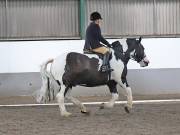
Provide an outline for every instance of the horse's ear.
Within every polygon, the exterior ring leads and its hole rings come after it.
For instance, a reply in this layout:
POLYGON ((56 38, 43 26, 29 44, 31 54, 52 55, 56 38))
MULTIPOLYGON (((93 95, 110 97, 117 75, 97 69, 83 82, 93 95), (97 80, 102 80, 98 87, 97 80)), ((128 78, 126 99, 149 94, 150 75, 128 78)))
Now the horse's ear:
POLYGON ((139 43, 141 43, 142 37, 139 38, 139 43))

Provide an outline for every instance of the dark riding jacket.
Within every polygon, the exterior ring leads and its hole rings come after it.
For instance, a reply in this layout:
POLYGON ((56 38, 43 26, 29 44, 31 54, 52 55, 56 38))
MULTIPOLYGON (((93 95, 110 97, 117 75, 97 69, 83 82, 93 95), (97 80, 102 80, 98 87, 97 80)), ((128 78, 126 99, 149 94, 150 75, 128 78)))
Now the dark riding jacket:
POLYGON ((105 39, 104 38, 101 34, 101 30, 99 26, 99 25, 94 22, 92 22, 87 28, 86 32, 86 36, 85 41, 84 50, 89 50, 93 49, 104 46, 100 43, 106 44, 104 45, 110 46, 109 42, 105 39))

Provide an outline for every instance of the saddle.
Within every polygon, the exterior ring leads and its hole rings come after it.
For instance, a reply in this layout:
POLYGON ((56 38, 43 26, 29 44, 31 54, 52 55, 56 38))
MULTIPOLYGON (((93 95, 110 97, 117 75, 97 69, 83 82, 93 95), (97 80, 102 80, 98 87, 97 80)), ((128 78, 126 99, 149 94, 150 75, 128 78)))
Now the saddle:
MULTIPOLYGON (((104 55, 100 53, 98 53, 88 49, 83 49, 83 53, 86 54, 96 54, 99 58, 103 60, 104 55)), ((111 78, 111 71, 114 71, 112 70, 108 72, 108 80, 112 79, 111 78)), ((109 63, 108 66, 110 67, 109 63)), ((112 58, 112 53, 111 56, 112 58)))
POLYGON ((91 50, 87 49, 83 49, 83 53, 86 54, 96 54, 99 58, 103 60, 103 54, 95 52, 91 50))

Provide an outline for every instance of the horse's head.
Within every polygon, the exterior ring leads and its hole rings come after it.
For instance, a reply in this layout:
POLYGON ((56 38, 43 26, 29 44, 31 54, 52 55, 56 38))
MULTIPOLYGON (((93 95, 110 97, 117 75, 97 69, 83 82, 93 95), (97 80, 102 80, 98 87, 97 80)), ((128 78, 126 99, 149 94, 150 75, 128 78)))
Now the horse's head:
POLYGON ((132 59, 138 62, 142 68, 143 67, 148 66, 149 62, 149 61, 146 56, 145 54, 143 45, 141 43, 141 38, 138 39, 140 40, 136 40, 135 38, 128 38, 124 44, 122 46, 119 41, 117 41, 113 42, 111 46, 114 51, 114 54, 117 60, 120 59, 126 63, 130 60, 128 59, 132 59), (126 47, 123 46, 126 44, 126 47))
POLYGON ((139 40, 137 40, 134 38, 129 38, 126 40, 128 47, 128 51, 130 54, 130 58, 136 61, 140 64, 141 67, 145 67, 148 66, 149 62, 149 60, 148 60, 144 51, 145 50, 142 44, 141 43, 141 38, 140 36, 139 40))

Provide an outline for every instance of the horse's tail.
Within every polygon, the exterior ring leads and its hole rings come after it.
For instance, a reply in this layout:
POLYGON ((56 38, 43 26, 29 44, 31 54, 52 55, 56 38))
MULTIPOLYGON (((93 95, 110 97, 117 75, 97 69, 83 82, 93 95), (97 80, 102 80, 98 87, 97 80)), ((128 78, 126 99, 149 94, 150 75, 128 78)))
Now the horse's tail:
POLYGON ((51 100, 52 99, 54 99, 54 92, 53 88, 55 87, 51 86, 54 83, 52 82, 56 82, 53 76, 50 72, 47 71, 47 66, 49 63, 53 63, 54 59, 49 59, 41 65, 40 72, 42 80, 42 84, 41 88, 37 94, 37 99, 36 97, 37 102, 42 103, 44 103, 51 100))
POLYGON ((51 73, 47 71, 47 66, 48 64, 53 62, 55 60, 53 59, 49 59, 41 65, 40 72, 43 79, 43 77, 45 78, 49 77, 48 78, 52 77, 51 73))

